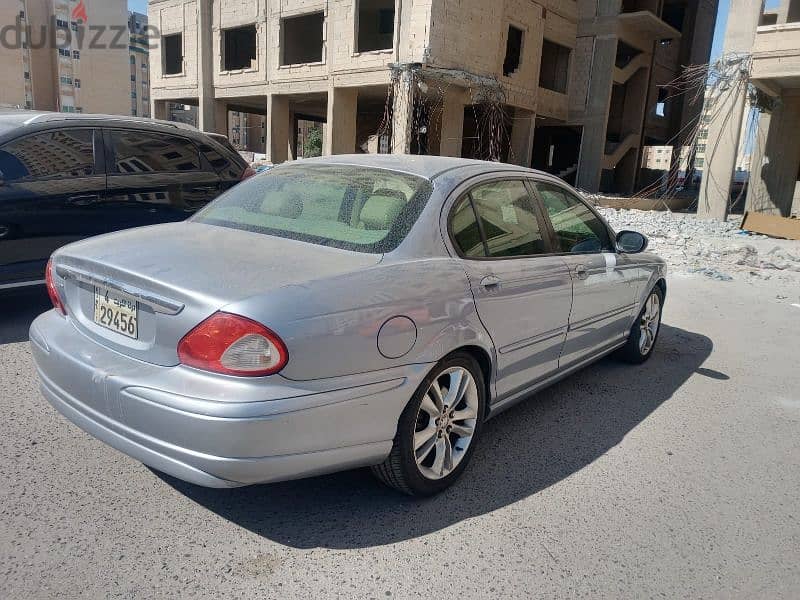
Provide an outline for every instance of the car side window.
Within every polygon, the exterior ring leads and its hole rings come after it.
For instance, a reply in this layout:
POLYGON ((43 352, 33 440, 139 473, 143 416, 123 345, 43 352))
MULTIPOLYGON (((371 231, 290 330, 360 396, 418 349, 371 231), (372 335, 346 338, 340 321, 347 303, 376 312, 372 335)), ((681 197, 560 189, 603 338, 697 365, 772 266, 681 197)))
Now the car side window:
POLYGON ((192 141, 178 136, 134 130, 110 130, 110 136, 115 158, 112 172, 133 174, 158 172, 167 173, 193 172, 203 170, 201 159, 197 148, 192 141))
POLYGON ((565 253, 598 253, 612 248, 609 233, 603 222, 580 200, 559 186, 540 182, 535 182, 536 188, 555 232, 559 251, 565 253))
POLYGON ((469 196, 464 196, 457 204, 452 213, 450 224, 451 231, 455 244, 457 245, 463 256, 471 258, 482 258, 486 256, 485 248, 475 213, 469 196))
POLYGON ((61 177, 82 177, 95 175, 94 142, 94 130, 90 128, 77 128, 48 131, 12 141, 0 148, 0 172, 4 182, 10 182, 61 177))
POLYGON ((498 258, 528 256, 542 254, 548 252, 540 224, 531 198, 527 188, 522 180, 501 180, 478 185, 470 191, 470 196, 483 230, 488 256, 498 258))

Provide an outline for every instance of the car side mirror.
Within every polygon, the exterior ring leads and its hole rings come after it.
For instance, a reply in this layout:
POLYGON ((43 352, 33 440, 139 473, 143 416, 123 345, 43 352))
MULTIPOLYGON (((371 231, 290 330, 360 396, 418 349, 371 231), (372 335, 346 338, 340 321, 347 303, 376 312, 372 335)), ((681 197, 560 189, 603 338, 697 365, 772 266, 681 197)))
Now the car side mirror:
POLYGON ((647 237, 640 233, 633 231, 622 231, 617 234, 616 243, 618 251, 627 254, 635 254, 643 252, 647 249, 649 241, 647 237))

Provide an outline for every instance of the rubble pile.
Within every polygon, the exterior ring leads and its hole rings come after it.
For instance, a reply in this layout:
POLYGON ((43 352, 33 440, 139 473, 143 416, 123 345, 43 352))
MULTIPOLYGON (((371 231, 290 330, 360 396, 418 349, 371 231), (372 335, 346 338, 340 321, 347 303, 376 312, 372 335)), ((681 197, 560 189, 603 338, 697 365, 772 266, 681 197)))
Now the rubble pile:
POLYGON ((650 240, 650 249, 666 260, 672 273, 694 273, 722 281, 737 279, 777 279, 800 281, 800 242, 774 239, 764 235, 747 233, 739 229, 741 217, 735 216, 725 222, 698 219, 695 215, 662 211, 621 210, 597 207, 616 231, 631 229, 647 235, 650 240))

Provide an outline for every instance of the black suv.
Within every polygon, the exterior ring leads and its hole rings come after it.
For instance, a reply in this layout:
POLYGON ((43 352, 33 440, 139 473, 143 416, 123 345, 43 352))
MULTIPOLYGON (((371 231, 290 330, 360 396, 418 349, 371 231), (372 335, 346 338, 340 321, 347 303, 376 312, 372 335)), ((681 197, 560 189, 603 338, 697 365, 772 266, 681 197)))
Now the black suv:
POLYGON ((208 135, 182 124, 127 117, 0 110, 0 290, 43 283, 46 263, 52 252, 62 245, 87 237, 132 227, 183 220, 253 172, 223 136, 208 135))

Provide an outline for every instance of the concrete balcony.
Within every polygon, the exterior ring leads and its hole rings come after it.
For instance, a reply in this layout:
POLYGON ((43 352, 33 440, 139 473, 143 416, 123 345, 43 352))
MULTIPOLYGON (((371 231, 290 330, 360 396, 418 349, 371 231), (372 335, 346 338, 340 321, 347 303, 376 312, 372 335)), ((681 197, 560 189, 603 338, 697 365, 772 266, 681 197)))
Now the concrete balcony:
POLYGON ((800 89, 800 22, 765 26, 758 28, 753 49, 753 59, 751 75, 752 82, 764 92, 773 96, 780 96, 785 90, 800 89))
POLYGON ((619 27, 618 32, 619 37, 627 43, 645 52, 651 52, 653 41, 668 40, 676 40, 681 38, 681 33, 661 19, 654 13, 648 10, 622 13, 618 18, 619 27))

